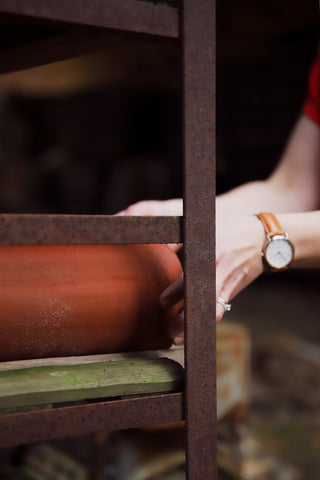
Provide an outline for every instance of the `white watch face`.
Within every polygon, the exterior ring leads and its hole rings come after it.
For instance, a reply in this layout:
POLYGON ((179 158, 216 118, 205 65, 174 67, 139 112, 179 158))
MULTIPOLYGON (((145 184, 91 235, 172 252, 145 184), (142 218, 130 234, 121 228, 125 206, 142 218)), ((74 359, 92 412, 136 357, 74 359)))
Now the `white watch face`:
POLYGON ((265 251, 265 257, 268 263, 272 268, 279 269, 286 267, 291 261, 293 257, 293 248, 291 243, 287 239, 280 236, 279 237, 275 236, 268 244, 265 251))

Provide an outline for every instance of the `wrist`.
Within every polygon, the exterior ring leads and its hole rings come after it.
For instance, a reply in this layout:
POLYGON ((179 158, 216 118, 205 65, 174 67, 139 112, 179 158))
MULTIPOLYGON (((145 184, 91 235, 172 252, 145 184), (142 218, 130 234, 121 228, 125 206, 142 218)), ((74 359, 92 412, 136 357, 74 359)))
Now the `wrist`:
POLYGON ((261 212, 256 215, 264 229, 265 239, 261 253, 266 270, 277 271, 283 270, 289 267, 294 257, 294 247, 286 231, 280 223, 278 217, 269 212, 261 212))
POLYGON ((314 211, 312 212, 303 212, 283 214, 279 215, 279 219, 288 233, 295 247, 295 255, 290 267, 295 268, 320 268, 320 249, 319 245, 320 233, 320 211, 314 211))

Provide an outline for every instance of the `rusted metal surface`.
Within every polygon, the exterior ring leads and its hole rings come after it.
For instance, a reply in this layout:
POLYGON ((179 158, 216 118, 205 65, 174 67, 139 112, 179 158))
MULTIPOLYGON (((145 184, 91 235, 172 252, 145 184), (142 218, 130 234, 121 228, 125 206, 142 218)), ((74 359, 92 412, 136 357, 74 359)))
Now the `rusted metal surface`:
POLYGON ((0 446, 3 447, 42 441, 51 439, 89 434, 94 432, 118 430, 141 427, 147 425, 180 421, 184 418, 183 409, 183 393, 174 393, 176 394, 160 395, 87 404, 57 408, 49 410, 41 410, 24 413, 9 414, 0 416, 0 446))
POLYGON ((184 233, 185 268, 186 362, 186 410, 187 432, 187 479, 208 479, 213 480, 217 478, 216 463, 216 372, 215 345, 215 167, 214 163, 215 143, 215 112, 214 105, 215 83, 215 0, 205 0, 198 2, 191 0, 185 0, 182 18, 183 63, 184 75, 184 140, 185 144, 184 175, 184 210, 185 214, 184 233))
POLYGON ((13 14, 74 24, 87 25, 108 29, 112 29, 175 38, 179 36, 178 10, 171 6, 136 0, 18 0, 1 0, 0 5, 0 13, 13 14))
POLYGON ((142 243, 180 243, 182 239, 182 217, 133 217, 90 215, 44 215, 22 214, 0 214, 0 245, 30 245, 34 244, 49 245, 75 244, 142 243))
POLYGON ((176 7, 176 2, 168 2, 158 5, 153 2, 149 2, 135 0, 113 1, 103 0, 90 2, 90 6, 83 1, 72 2, 67 0, 65 2, 28 0, 19 2, 4 1, 0 3, 0 24, 1 30, 0 63, 0 73, 10 72, 63 60, 88 53, 97 50, 112 48, 113 41, 117 41, 115 31, 120 35, 127 33, 148 33, 161 38, 163 36, 174 39, 179 38, 178 19, 178 11, 176 7))

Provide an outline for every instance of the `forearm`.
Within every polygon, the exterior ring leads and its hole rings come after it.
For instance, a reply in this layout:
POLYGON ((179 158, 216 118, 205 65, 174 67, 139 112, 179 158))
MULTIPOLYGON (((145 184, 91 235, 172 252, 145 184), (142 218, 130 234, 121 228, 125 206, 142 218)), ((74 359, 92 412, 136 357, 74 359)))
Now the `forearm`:
POLYGON ((315 212, 294 213, 277 215, 280 224, 287 233, 294 246, 295 252, 294 259, 291 264, 291 268, 320 268, 320 211, 313 211, 315 212))
POLYGON ((117 213, 118 216, 126 216, 124 215, 133 216, 183 216, 183 202, 181 198, 171 199, 162 201, 156 200, 152 200, 140 201, 136 203, 131 205, 124 210, 117 213))
POLYGON ((239 214, 243 215, 248 214, 254 214, 263 211, 270 211, 275 213, 282 212, 287 212, 301 210, 299 203, 289 194, 281 189, 276 187, 270 180, 266 180, 262 181, 256 181, 245 184, 235 188, 224 194, 218 196, 216 200, 217 215, 221 214, 239 214))
POLYGON ((274 213, 295 212, 314 210, 319 208, 320 150, 320 131, 318 126, 302 115, 299 119, 290 137, 278 166, 267 180, 248 183, 236 188, 217 198, 217 214, 236 213, 245 214, 256 213, 260 211, 270 211, 274 213))

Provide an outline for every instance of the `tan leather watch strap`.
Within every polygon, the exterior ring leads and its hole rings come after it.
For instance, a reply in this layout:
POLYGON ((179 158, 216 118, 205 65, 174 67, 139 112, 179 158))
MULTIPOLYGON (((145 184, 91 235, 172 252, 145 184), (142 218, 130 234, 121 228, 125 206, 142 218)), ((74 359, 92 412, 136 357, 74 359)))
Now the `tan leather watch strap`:
POLYGON ((265 231, 265 233, 271 237, 271 238, 275 236, 276 235, 285 235, 285 231, 282 229, 275 215, 269 212, 262 212, 256 215, 262 223, 264 227, 265 231))

